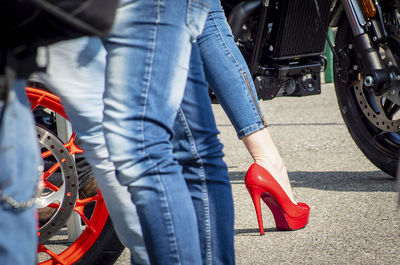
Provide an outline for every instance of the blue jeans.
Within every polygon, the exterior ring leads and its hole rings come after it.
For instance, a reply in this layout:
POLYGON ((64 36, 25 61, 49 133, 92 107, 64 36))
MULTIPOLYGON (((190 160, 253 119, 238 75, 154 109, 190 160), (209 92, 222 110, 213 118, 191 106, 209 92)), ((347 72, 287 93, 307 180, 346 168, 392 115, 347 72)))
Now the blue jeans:
MULTIPOLYGON (((10 92, 11 96, 6 108, 4 110, 4 102, 0 102, 0 115, 3 114, 3 118, 0 130, 0 184, 1 196, 6 195, 19 203, 30 200, 35 194, 38 178, 40 160, 38 143, 29 104, 24 90, 25 82, 21 80, 15 82, 14 89, 10 92)), ((17 209, 12 207, 0 198, 0 264, 16 264, 20 265, 31 264, 36 264, 37 243, 35 208, 31 207, 24 209, 17 209)))
POLYGON ((94 37, 66 41, 51 45, 48 49, 49 53, 48 59, 43 50, 39 50, 38 63, 49 61, 46 74, 38 72, 33 79, 43 83, 54 93, 60 97, 73 129, 80 140, 80 145, 85 151, 84 156, 91 165, 93 173, 100 188, 116 232, 122 243, 131 250, 132 264, 149 264, 148 257, 142 237, 141 229, 135 206, 130 199, 130 195, 126 187, 121 186, 115 176, 115 168, 109 157, 105 142, 102 124, 104 107, 103 103, 104 83, 105 61, 106 53, 100 40, 94 37))
POLYGON ((128 188, 137 208, 145 242, 151 262, 155 264, 234 264, 233 237, 233 208, 232 195, 226 166, 222 160, 222 146, 219 141, 202 72, 198 50, 193 49, 189 77, 187 79, 192 45, 203 26, 208 9, 201 1, 155 1, 143 0, 141 1, 122 1, 116 17, 116 23, 106 43, 108 58, 106 74, 106 83, 104 121, 105 136, 111 159, 115 164, 119 181, 128 188), (185 91, 186 80, 190 81, 185 91), (206 112, 202 108, 209 108, 206 112), (173 129, 178 127, 180 131, 173 129))
POLYGON ((230 28, 227 22, 219 0, 211 0, 211 7, 203 32, 198 39, 201 55, 204 62, 204 67, 206 78, 215 94, 219 102, 230 119, 236 131, 239 138, 248 135, 265 127, 266 123, 260 108, 257 95, 251 75, 246 63, 235 42, 230 28))
POLYGON ((208 93, 208 88, 202 67, 202 61, 199 55, 198 44, 193 45, 188 79, 184 95, 173 130, 175 134, 172 139, 174 156, 182 167, 182 172, 189 189, 195 207, 200 237, 203 264, 234 264, 233 227, 233 205, 231 188, 226 166, 222 159, 222 145, 217 138, 218 132, 211 108, 211 103, 208 93))

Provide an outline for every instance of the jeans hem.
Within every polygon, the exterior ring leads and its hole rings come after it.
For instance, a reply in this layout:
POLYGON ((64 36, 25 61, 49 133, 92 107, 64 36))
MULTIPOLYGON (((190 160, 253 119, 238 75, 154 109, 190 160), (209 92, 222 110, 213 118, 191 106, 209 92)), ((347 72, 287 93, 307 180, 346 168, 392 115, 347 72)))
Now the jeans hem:
POLYGON ((245 136, 249 135, 257 131, 264 129, 266 127, 261 121, 254 124, 252 125, 244 128, 238 131, 237 134, 238 138, 241 139, 245 136))

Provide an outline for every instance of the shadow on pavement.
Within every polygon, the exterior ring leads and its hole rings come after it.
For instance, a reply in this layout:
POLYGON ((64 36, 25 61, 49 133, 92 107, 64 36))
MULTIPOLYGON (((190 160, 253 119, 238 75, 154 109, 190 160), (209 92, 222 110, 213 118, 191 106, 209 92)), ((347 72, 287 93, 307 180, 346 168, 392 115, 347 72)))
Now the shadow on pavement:
MULTIPOLYGON (((259 229, 257 228, 250 228, 248 229, 235 229, 234 231, 235 235, 240 235, 253 236, 257 237, 264 236, 259 234, 259 229)), ((272 228, 264 227, 264 232, 266 233, 263 235, 267 235, 273 233, 284 233, 288 231, 280 231, 275 228, 272 228)))
MULTIPOLYGON (((365 192, 369 191, 376 192, 393 192, 397 191, 396 179, 380 171, 351 172, 343 171, 312 172, 295 171, 297 172, 288 172, 292 187, 317 189, 322 190, 354 192, 365 192)), ((244 182, 245 172, 231 171, 229 174, 233 185, 238 184, 243 184, 244 182)))

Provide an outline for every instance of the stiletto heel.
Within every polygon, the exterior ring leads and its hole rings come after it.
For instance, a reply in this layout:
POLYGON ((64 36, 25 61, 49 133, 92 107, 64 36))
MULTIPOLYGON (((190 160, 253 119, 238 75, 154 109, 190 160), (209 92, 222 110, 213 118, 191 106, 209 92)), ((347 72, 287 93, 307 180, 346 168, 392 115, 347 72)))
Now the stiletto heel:
POLYGON ((272 176, 269 172, 258 164, 254 163, 249 169, 246 175, 245 182, 247 188, 253 201, 257 216, 259 226, 260 234, 263 235, 264 231, 261 211, 260 198, 264 201, 270 209, 273 214, 277 230, 296 230, 304 227, 307 225, 309 217, 310 209, 308 205, 304 203, 300 203, 296 204, 292 202, 280 185, 272 176))
POLYGON ((263 235, 264 233, 263 223, 261 211, 261 203, 260 205, 261 194, 263 193, 263 189, 260 188, 256 186, 250 185, 246 186, 246 187, 249 192, 253 202, 256 212, 259 227, 260 233, 260 235, 263 235))

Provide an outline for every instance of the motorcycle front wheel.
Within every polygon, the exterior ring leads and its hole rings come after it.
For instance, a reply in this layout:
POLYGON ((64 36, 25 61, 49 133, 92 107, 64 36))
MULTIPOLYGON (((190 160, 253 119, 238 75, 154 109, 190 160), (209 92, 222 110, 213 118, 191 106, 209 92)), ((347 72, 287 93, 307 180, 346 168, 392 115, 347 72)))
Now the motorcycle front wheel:
MULTIPOLYGON (((353 45, 353 35, 351 29, 347 20, 343 20, 337 30, 335 44, 339 53, 340 63, 335 57, 333 66, 334 76, 334 81, 338 104, 345 123, 351 136, 364 155, 377 167, 391 176, 396 177, 399 149, 400 151, 400 130, 399 126, 400 118, 399 114, 400 106, 384 96, 378 96, 364 87, 360 65, 357 60, 353 45)), ((393 50, 395 58, 397 56, 393 50)), ((392 47, 385 46, 387 49, 392 47)))

